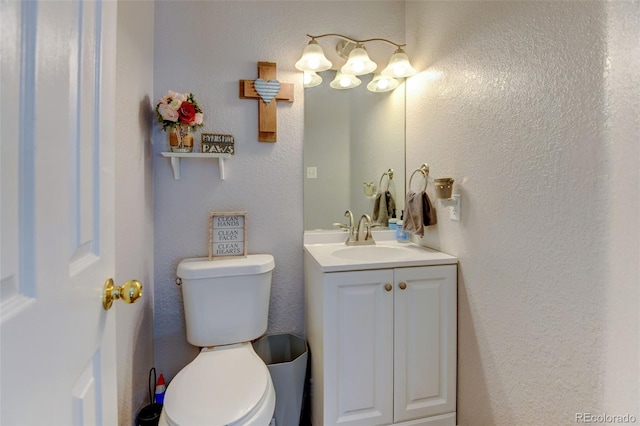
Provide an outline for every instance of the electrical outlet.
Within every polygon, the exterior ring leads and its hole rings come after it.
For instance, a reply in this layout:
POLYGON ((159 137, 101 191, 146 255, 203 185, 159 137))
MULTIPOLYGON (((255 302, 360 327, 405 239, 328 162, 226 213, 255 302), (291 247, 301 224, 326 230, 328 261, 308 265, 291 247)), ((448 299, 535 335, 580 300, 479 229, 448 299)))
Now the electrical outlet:
POLYGON ((315 167, 307 167, 306 177, 309 179, 313 179, 317 178, 317 167, 313 166, 315 167))

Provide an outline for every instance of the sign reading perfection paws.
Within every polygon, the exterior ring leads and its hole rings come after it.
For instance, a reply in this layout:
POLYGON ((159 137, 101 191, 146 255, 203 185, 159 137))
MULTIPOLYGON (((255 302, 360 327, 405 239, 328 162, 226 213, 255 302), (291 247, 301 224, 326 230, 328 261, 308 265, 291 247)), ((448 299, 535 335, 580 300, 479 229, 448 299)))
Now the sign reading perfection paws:
POLYGON ((255 90, 265 103, 269 104, 273 98, 277 95, 280 89, 280 82, 276 80, 272 80, 266 81, 260 78, 259 78, 254 81, 254 88, 255 90))
POLYGON ((282 101, 293 102, 293 84, 285 83, 280 83, 276 78, 276 63, 266 62, 258 62, 258 78, 255 80, 239 80, 239 97, 242 99, 254 99, 258 100, 258 141, 263 142, 277 142, 277 102, 271 101, 282 101))

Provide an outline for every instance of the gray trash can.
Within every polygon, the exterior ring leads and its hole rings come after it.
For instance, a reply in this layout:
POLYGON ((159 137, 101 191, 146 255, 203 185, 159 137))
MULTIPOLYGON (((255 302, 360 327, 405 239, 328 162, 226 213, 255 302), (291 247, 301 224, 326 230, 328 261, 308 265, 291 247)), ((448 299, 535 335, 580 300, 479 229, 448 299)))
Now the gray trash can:
POLYGON ((254 349, 268 367, 274 385, 276 396, 275 418, 276 426, 290 426, 299 425, 301 413, 308 353, 305 339, 291 334, 276 334, 264 336, 253 343, 254 349))

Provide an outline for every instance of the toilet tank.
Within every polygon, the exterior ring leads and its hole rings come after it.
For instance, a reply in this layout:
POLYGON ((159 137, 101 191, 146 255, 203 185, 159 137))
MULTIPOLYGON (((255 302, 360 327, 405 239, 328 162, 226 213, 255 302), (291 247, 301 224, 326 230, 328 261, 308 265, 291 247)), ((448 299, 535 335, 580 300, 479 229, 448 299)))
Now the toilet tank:
POLYGON ((272 255, 249 255, 245 258, 213 260, 205 258, 192 258, 181 261, 177 268, 177 275, 181 280, 187 336, 187 340, 193 345, 202 347, 223 345, 249 341, 259 337, 265 332, 267 327, 272 273, 275 265, 272 255))

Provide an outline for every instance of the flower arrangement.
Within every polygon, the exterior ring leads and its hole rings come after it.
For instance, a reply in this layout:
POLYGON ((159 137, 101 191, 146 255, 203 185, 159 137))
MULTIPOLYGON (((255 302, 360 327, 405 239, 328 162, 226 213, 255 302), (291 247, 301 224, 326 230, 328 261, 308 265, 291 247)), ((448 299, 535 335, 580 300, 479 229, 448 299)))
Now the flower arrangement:
POLYGON ((195 128, 203 125, 203 112, 196 101, 192 93, 185 94, 169 91, 166 96, 162 97, 159 101, 156 107, 156 112, 158 120, 162 127, 162 130, 173 129, 179 126, 183 125, 195 128))

